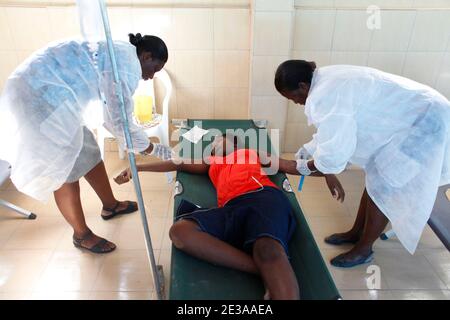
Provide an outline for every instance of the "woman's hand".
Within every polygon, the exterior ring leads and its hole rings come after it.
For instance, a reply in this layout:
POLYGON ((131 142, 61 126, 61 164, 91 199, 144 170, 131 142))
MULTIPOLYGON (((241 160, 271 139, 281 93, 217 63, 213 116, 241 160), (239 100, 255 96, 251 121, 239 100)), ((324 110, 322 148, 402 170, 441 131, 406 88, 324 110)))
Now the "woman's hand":
POLYGON ((341 202, 343 202, 345 197, 345 192, 340 182, 335 175, 331 174, 331 175, 326 174, 328 175, 324 175, 326 180, 327 185, 333 197, 337 200, 341 202))
POLYGON ((128 182, 132 179, 132 175, 131 170, 132 169, 128 168, 123 171, 115 178, 114 179, 115 182, 120 185, 128 182))

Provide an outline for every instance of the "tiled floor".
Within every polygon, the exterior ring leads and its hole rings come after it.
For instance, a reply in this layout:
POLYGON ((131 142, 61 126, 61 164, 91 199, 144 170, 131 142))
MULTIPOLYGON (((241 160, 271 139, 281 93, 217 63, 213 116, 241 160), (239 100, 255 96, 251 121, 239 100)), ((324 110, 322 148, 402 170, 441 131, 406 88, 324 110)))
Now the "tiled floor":
MULTIPOLYGON (((27 220, 4 208, 0 208, 0 299, 151 299, 155 297, 143 237, 139 213, 104 221, 99 217, 101 204, 86 182, 82 180, 81 185, 84 210, 89 226, 97 233, 116 243, 119 247, 115 252, 105 255, 94 255, 75 249, 71 242, 71 230, 57 210, 53 199, 44 205, 17 192, 10 182, 0 187, 0 197, 33 211, 38 215, 38 220, 27 220)), ((419 248, 413 257, 396 240, 378 241, 375 246, 376 254, 373 264, 379 266, 381 274, 380 290, 368 290, 366 280, 372 275, 367 272, 367 265, 347 270, 338 269, 328 266, 343 297, 347 299, 450 299, 450 254, 428 227, 424 232, 419 248)), ((346 201, 342 204, 336 202, 330 195, 323 180, 319 178, 307 178, 302 192, 297 192, 297 196, 325 260, 328 260, 349 247, 336 248, 325 244, 322 238, 331 233, 342 231, 352 225, 364 185, 364 177, 360 171, 349 171, 340 176, 347 193, 346 201)), ((157 263, 163 265, 167 285, 170 268, 170 242, 167 233, 172 221, 173 195, 173 185, 168 184, 166 174, 141 174, 141 181, 157 263)), ((120 161, 115 152, 107 152, 105 161, 109 175, 113 177, 127 165, 127 161, 120 161)), ((119 199, 136 199, 131 184, 119 186, 112 182, 113 189, 119 199)), ((298 177, 290 176, 291 185, 298 185, 298 177)))

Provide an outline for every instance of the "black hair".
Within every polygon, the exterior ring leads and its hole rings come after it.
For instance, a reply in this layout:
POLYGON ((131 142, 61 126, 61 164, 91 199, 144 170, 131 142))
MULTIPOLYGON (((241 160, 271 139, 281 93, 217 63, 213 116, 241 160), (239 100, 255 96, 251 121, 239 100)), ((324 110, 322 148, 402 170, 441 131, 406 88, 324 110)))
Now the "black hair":
POLYGON ((162 39, 156 36, 151 35, 147 35, 143 36, 139 33, 135 35, 131 33, 129 35, 129 42, 135 46, 137 51, 138 56, 143 52, 149 52, 152 54, 152 58, 157 59, 165 63, 168 59, 168 50, 166 45, 162 39))
POLYGON ((275 86, 278 92, 289 91, 293 91, 299 88, 299 83, 302 82, 309 84, 311 84, 313 73, 316 67, 315 62, 310 62, 303 60, 287 60, 279 65, 276 71, 275 76, 275 86))

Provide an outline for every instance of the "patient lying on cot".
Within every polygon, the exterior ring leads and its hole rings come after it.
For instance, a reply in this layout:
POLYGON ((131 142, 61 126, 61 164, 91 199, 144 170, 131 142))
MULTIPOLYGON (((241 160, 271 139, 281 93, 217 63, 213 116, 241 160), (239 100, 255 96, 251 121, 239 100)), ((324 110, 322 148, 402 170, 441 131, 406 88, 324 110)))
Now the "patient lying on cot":
MULTIPOLYGON (((278 299, 299 299, 299 290, 297 280, 289 261, 288 243, 297 225, 288 199, 280 189, 263 173, 260 158, 267 156, 250 149, 239 149, 236 136, 216 136, 213 142, 211 156, 201 164, 180 163, 176 161, 163 161, 138 165, 138 171, 165 172, 178 170, 196 174, 208 174, 217 192, 218 207, 205 209, 183 200, 179 207, 177 220, 170 229, 170 237, 175 247, 200 259, 216 264, 259 275, 262 277, 267 290, 265 298, 278 299)), ((326 175, 327 184, 336 199, 343 201, 345 193, 342 187, 335 175, 326 175)), ((279 159, 279 172, 298 175, 295 161, 279 159)), ((130 169, 126 169, 114 179, 119 185, 132 179, 130 169)))

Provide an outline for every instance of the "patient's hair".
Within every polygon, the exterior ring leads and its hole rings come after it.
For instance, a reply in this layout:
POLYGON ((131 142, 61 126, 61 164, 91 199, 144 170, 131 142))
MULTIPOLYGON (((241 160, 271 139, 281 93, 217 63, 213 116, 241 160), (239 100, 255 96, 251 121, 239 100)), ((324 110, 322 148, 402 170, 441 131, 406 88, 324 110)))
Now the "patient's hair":
POLYGON ((280 64, 276 71, 274 84, 276 88, 280 93, 284 91, 293 91, 299 88, 299 83, 302 82, 309 84, 311 84, 313 74, 315 67, 315 63, 302 60, 288 60, 280 64))
POLYGON ((159 60, 165 63, 168 59, 168 50, 166 45, 162 39, 156 36, 150 35, 145 35, 143 36, 139 33, 135 34, 129 33, 129 39, 130 43, 136 46, 137 53, 138 57, 142 52, 149 52, 152 54, 152 58, 159 60))

